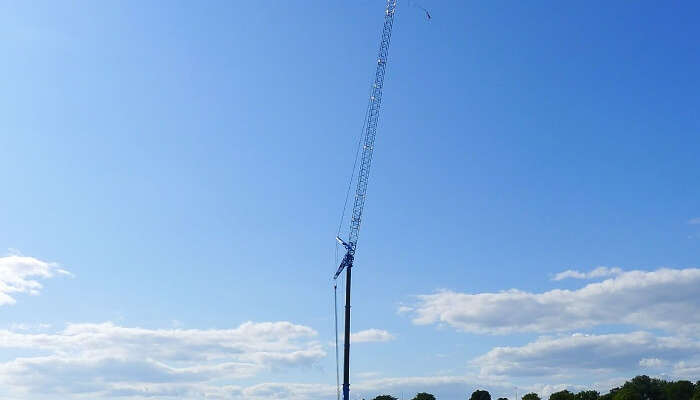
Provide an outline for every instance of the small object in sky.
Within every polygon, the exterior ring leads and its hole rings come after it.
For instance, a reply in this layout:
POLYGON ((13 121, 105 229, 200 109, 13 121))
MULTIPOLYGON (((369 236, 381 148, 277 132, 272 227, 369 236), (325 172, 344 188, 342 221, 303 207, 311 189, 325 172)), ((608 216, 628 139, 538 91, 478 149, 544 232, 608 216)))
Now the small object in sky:
POLYGON ((432 17, 428 10, 419 4, 414 1, 410 0, 408 0, 408 4, 411 6, 418 8, 425 12, 426 18, 427 20, 431 20, 432 18, 432 17))

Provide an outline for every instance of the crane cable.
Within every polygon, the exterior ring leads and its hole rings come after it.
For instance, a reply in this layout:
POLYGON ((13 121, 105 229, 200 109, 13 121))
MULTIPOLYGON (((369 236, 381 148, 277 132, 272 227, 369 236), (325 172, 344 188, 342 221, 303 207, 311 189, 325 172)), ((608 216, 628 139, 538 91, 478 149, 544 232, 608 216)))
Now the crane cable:
POLYGON ((337 396, 338 400, 340 400, 341 389, 340 382, 340 364, 338 338, 338 302, 337 293, 338 281, 339 281, 341 288, 344 284, 345 280, 344 276, 340 275, 338 280, 334 280, 333 284, 334 294, 334 306, 335 328, 335 345, 336 367, 336 382, 337 396))
MULTIPOLYGON (((339 236, 344 220, 345 213, 346 213, 349 196, 357 167, 357 162, 359 158, 359 152, 362 145, 362 141, 366 127, 368 114, 370 109, 370 104, 368 104, 366 110, 362 130, 358 138, 358 142, 352 170, 351 174, 346 191, 346 195, 343 209, 339 223, 337 231, 337 236, 339 236)), ((338 255, 337 251, 339 246, 336 241, 336 263, 338 263, 338 255)), ((369 96, 371 96, 372 90, 370 88, 369 96)))

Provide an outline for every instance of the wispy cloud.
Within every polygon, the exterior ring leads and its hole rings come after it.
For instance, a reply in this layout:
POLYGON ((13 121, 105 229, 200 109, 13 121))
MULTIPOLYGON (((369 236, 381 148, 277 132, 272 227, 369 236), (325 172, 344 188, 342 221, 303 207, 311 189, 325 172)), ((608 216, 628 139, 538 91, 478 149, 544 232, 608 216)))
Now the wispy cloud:
POLYGON ((32 295, 38 295, 43 286, 38 279, 47 279, 53 277, 58 274, 73 276, 70 272, 61 268, 58 264, 44 261, 31 257, 24 256, 17 254, 0 257, 0 305, 13 304, 16 302, 13 294, 20 293, 24 293, 32 295))
POLYGON ((576 270, 568 270, 561 272, 557 273, 553 279, 554 281, 558 281, 563 280, 568 278, 579 279, 592 279, 619 275, 624 271, 620 268, 616 267, 612 268, 602 266, 594 269, 594 270, 587 272, 583 272, 576 270))
POLYGON ((525 376, 546 376, 548 380, 555 378, 559 375, 586 375, 595 374, 606 376, 613 372, 625 372, 632 373, 639 371, 639 367, 652 371, 670 362, 676 363, 693 359, 700 355, 700 341, 683 337, 659 337, 647 332, 632 332, 617 334, 591 335, 576 334, 560 337, 544 337, 520 347, 497 347, 472 362, 480 368, 480 374, 487 376, 502 376, 510 378, 525 376))
POLYGON ((668 363, 666 362, 668 361, 657 358, 642 358, 639 362, 639 366, 644 368, 657 369, 662 367, 668 363))
POLYGON ((466 332, 497 334, 504 334, 516 332, 568 332, 609 324, 621 324, 648 329, 662 329, 672 332, 700 332, 700 296, 696 293, 700 282, 700 268, 684 269, 661 269, 654 271, 626 271, 613 278, 589 284, 578 290, 565 290, 557 289, 540 293, 533 293, 515 289, 494 293, 460 293, 448 290, 430 294, 417 296, 418 300, 409 313, 416 324, 444 324, 466 332))
POLYGON ((286 322, 273 322, 257 323, 247 322, 234 329, 219 330, 177 329, 149 329, 121 327, 111 323, 91 324, 72 324, 57 333, 27 333, 0 329, 0 349, 8 349, 18 353, 26 351, 30 354, 0 363, 0 381, 4 387, 20 392, 40 394, 61 393, 75 395, 79 393, 90 394, 98 398, 117 396, 137 396, 149 393, 156 396, 202 397, 211 392, 230 392, 240 390, 216 383, 222 381, 233 381, 253 377, 266 370, 305 367, 311 366, 327 354, 314 337, 318 334, 311 328, 286 322))
MULTIPOLYGON (((398 398, 402 394, 413 394, 418 392, 427 391, 437 395, 437 398, 465 398, 473 391, 477 389, 485 389, 491 392, 492 397, 509 396, 519 389, 521 393, 532 391, 540 394, 545 398, 555 391, 566 389, 577 391, 587 387, 565 383, 553 384, 535 384, 517 387, 501 380, 493 380, 489 378, 469 375, 429 375, 427 376, 406 376, 361 380, 356 380, 352 387, 353 397, 362 398, 371 398, 380 394, 391 394, 398 398)), ((235 394, 230 392, 228 398, 243 400, 292 399, 299 400, 321 400, 335 396, 335 386, 326 384, 274 383, 263 383, 249 387, 240 389, 235 394)), ((612 383, 604 383, 594 387, 604 392, 621 382, 617 380, 612 383)))
MULTIPOLYGON (((475 386, 474 379, 463 376, 411 376, 407 377, 400 377, 358 380, 352 386, 352 398, 372 398, 379 394, 393 393, 398 396, 401 392, 412 393, 427 390, 433 391, 442 395, 446 398, 455 398, 464 396, 475 386)), ((238 400, 267 400, 271 399, 320 400, 334 397, 336 393, 336 385, 307 383, 272 382, 258 384, 240 389, 237 393, 229 397, 238 400)))
POLYGON ((375 329, 368 329, 362 331, 356 332, 351 334, 351 342, 357 343, 376 342, 386 342, 395 339, 395 336, 385 330, 375 329))
POLYGON ((693 218, 687 221, 687 223, 692 225, 696 225, 700 224, 700 217, 695 217, 697 218, 693 218))

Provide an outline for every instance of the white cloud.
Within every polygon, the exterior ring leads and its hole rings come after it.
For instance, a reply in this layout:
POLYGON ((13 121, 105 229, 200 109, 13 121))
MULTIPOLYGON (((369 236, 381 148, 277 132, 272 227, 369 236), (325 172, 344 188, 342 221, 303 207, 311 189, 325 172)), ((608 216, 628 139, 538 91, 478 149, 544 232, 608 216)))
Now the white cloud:
POLYGON ((355 374, 355 376, 356 376, 363 379, 376 378, 382 375, 380 372, 374 371, 369 371, 365 372, 360 372, 355 374))
POLYGON ((359 389, 367 391, 383 390, 391 390, 400 389, 408 387, 423 387, 428 388, 447 384, 451 385, 453 384, 465 386, 471 383, 469 378, 464 376, 418 376, 414 377, 394 377, 375 379, 362 382, 358 384, 359 389))
POLYGON ((521 392, 523 395, 529 392, 533 392, 539 394, 541 398, 545 399, 549 397, 552 393, 558 392, 564 390, 568 390, 574 393, 583 390, 587 390, 591 388, 579 385, 574 385, 566 383, 552 384, 544 384, 538 383, 523 387, 524 390, 521 392))
POLYGON ((395 377, 375 379, 364 381, 353 385, 356 393, 365 398, 372 398, 380 394, 392 394, 398 397, 402 392, 406 394, 414 394, 420 391, 424 391, 435 392, 439 397, 446 398, 461 398, 466 396, 474 385, 474 381, 464 376, 417 376, 413 377, 395 377))
POLYGON ((700 224, 700 217, 696 217, 698 218, 693 218, 687 221, 689 222, 686 223, 694 225, 700 224))
POLYGON ((351 343, 380 342, 386 342, 395 339, 395 336, 385 330, 373 329, 369 329, 357 332, 351 334, 351 343))
POLYGON ((658 358, 644 358, 639 361, 639 366, 644 368, 657 369, 662 367, 667 364, 667 362, 658 358))
POLYGON ((244 388, 241 392, 241 398, 248 400, 287 399, 294 399, 305 400, 331 398, 336 395, 336 389, 335 385, 321 384, 287 383, 263 383, 244 388))
MULTIPOLYGON (((355 399, 366 398, 373 398, 379 394, 393 394, 397 396, 403 393, 407 395, 416 393, 420 391, 429 391, 437 394, 439 398, 462 398, 468 395, 475 387, 474 380, 463 376, 422 376, 418 377, 397 377, 354 381, 351 386, 351 398, 355 399)), ((211 389, 207 389, 207 396, 214 398, 222 398, 240 400, 325 400, 336 397, 336 386, 332 384, 283 382, 267 382, 244 387, 239 386, 222 388, 217 392, 211 389)), ((188 390, 192 396, 192 389, 185 386, 181 391, 188 390)), ((489 388, 503 389, 501 386, 489 386, 489 388)), ((196 393, 203 393, 201 389, 196 393)))
POLYGON ((497 347, 472 361, 479 369, 482 376, 518 377, 529 376, 541 376, 551 380, 559 380, 577 376, 595 374, 607 376, 612 372, 624 372, 635 373, 640 371, 640 366, 646 368, 659 368, 668 360, 676 362, 687 360, 700 355, 700 341, 681 337, 659 337, 647 332, 632 332, 619 334, 587 335, 577 334, 561 337, 544 337, 520 347, 497 347))
MULTIPOLYGON (((582 386, 564 384, 552 385, 540 385, 522 386, 517 388, 511 384, 500 381, 482 377, 455 375, 433 375, 431 376, 410 376, 381 378, 355 381, 351 386, 351 398, 356 399, 366 398, 370 399, 381 394, 389 394, 399 398, 403 393, 404 398, 410 398, 416 393, 425 391, 434 394, 437 398, 448 399, 467 398, 475 389, 485 389, 489 391, 494 399, 503 396, 511 396, 515 390, 520 390, 521 395, 529 391, 534 391, 548 395, 552 392, 566 388, 580 390, 582 386)), ((334 398, 336 393, 334 385, 285 383, 264 383, 240 390, 243 395, 240 399, 251 400, 279 399, 310 400, 318 400, 334 398)), ((240 397, 233 396, 234 400, 240 397)))
POLYGON ((50 328, 52 326, 49 324, 41 323, 37 324, 17 323, 11 323, 10 326, 10 330, 17 331, 42 331, 50 328))
POLYGON ((316 332, 311 328, 286 322, 251 323, 247 322, 234 329, 199 330, 195 329, 149 329, 120 327, 111 323, 93 324, 72 324, 57 333, 26 333, 0 329, 0 348, 30 354, 0 363, 0 381, 5 388, 37 394, 62 393, 68 394, 85 393, 100 398, 121 395, 146 396, 146 392, 150 395, 184 397, 199 397, 211 392, 230 392, 233 387, 223 387, 219 381, 231 382, 255 376, 265 371, 296 367, 309 367, 327 355, 321 345, 314 339, 316 332))
MULTIPOLYGON (((462 376, 417 376, 413 377, 394 377, 354 381, 351 386, 351 398, 356 399, 366 398, 370 399, 380 394, 392 394, 398 397, 402 393, 408 396, 421 391, 427 391, 435 393, 440 398, 464 398, 473 391, 476 386, 473 378, 462 376)), ((264 383, 245 388, 241 392, 243 400, 265 400, 269 399, 318 400, 334 398, 336 394, 336 385, 320 384, 278 383, 264 383)), ((489 385, 490 389, 502 390, 502 385, 489 385)))
POLYGON ((496 293, 459 293, 447 290, 427 295, 420 295, 410 314, 415 324, 436 324, 447 325, 466 332, 501 334, 516 332, 550 332, 579 330, 607 324, 622 324, 649 329, 660 329, 692 333, 700 331, 700 296, 697 289, 700 284, 700 268, 678 269, 664 269, 653 271, 627 271, 606 280, 589 284, 577 290, 552 290, 540 293, 534 293, 513 289, 496 293))
POLYGON ((682 377, 692 380, 697 380, 697 377, 700 376, 700 357, 696 357, 692 360, 685 360, 677 362, 673 367, 672 372, 673 376, 682 377))
POLYGON ((402 305, 398 307, 397 312, 399 314, 403 314, 411 312, 414 309, 411 307, 403 305, 402 305))
POLYGON ((578 279, 591 279, 603 277, 615 276, 619 275, 623 272, 621 268, 616 267, 612 268, 602 266, 594 269, 594 270, 587 272, 583 272, 576 270, 567 270, 556 274, 553 280, 558 281, 569 278, 578 279))
POLYGON ((57 274, 70 275, 70 272, 60 268, 58 264, 42 261, 32 257, 23 256, 16 254, 0 257, 0 305, 13 304, 17 301, 11 296, 16 293, 27 293, 33 295, 39 294, 42 284, 37 280, 51 278, 57 274))

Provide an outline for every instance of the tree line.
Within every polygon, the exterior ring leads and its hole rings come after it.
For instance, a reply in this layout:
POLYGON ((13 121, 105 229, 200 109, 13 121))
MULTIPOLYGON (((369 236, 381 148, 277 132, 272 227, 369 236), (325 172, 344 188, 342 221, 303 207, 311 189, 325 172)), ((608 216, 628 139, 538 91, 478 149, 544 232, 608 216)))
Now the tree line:
MULTIPOLYGON (((576 393, 566 390, 552 393, 547 400, 700 400, 700 380, 694 384, 687 380, 669 381, 650 377, 645 375, 640 375, 626 382, 622 386, 613 388, 607 394, 601 394, 594 390, 584 390, 576 393)), ((470 395, 469 400, 491 400, 491 394, 485 390, 476 390, 470 395)), ((415 395, 411 400, 438 400, 434 395, 426 392, 422 392, 415 395)), ((522 396, 521 400, 543 400, 537 393, 529 393, 522 396)), ((388 395, 379 395, 372 400, 398 400, 395 396, 388 395)), ((499 398, 496 400, 510 400, 506 398, 499 398)))

